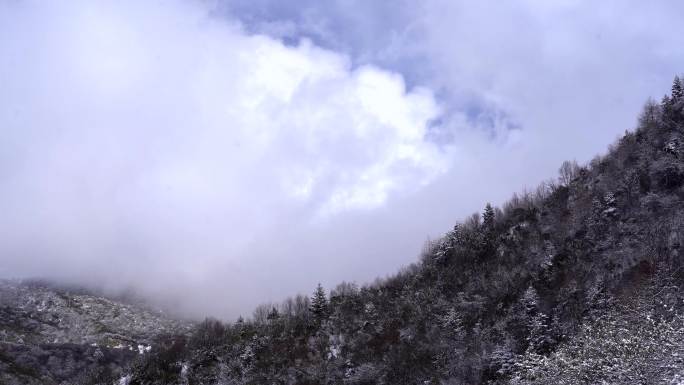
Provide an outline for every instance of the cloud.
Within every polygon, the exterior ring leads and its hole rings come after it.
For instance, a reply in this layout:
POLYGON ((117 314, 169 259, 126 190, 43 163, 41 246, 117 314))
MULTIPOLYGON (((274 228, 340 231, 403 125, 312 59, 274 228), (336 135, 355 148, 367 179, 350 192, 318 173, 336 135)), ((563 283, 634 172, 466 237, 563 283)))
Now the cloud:
MULTIPOLYGON (((531 0, 512 3, 429 0, 418 2, 398 2, 331 1, 325 3, 303 0, 287 7, 276 6, 277 0, 246 1, 226 0, 225 9, 240 16, 250 30, 263 32, 287 40, 294 36, 309 36, 320 45, 348 53, 353 64, 379 63, 385 68, 403 74, 408 84, 419 84, 433 90, 444 112, 431 134, 437 141, 453 145, 460 158, 441 177, 452 181, 448 188, 461 194, 480 194, 483 200, 502 201, 504 195, 552 176, 562 160, 574 158, 584 163, 600 152, 626 130, 635 127, 637 114, 649 96, 657 99, 669 89, 673 75, 682 72, 684 31, 678 20, 684 17, 684 3, 674 0, 652 3, 612 0, 599 3, 577 0, 550 2, 531 0), (468 183, 467 189, 460 185, 467 173, 462 159, 478 159, 477 167, 491 170, 490 180, 509 180, 501 191, 473 186, 479 183, 468 183), (268 30, 274 24, 289 24, 290 28, 268 30)), ((459 213, 466 207, 458 202, 451 205, 459 213)))
POLYGON ((680 71, 684 53, 676 48, 684 42, 677 19, 684 14, 682 2, 666 1, 655 4, 632 1, 606 1, 599 4, 585 1, 566 1, 550 3, 532 0, 514 4, 485 1, 476 4, 431 0, 422 8, 421 23, 423 55, 432 58, 433 72, 431 86, 447 88, 454 103, 464 105, 475 101, 506 113, 529 136, 531 151, 549 155, 549 146, 555 146, 557 156, 586 159, 600 151, 618 135, 634 126, 636 114, 648 97, 658 97, 668 89, 673 76, 680 71))
MULTIPOLYGON (((274 289, 259 288, 272 284, 279 293, 313 287, 316 277, 282 286, 267 281, 273 260, 290 261, 305 237, 313 237, 341 216, 379 208, 391 198, 412 193, 446 171, 451 153, 427 138, 428 125, 441 114, 441 108, 428 88, 407 88, 401 75, 370 65, 352 68, 348 56, 318 47, 305 39, 290 47, 268 36, 246 34, 237 23, 215 18, 202 4, 175 2, 26 2, 1 3, 0 36, 14 36, 0 42, 0 106, 1 144, 3 190, 0 194, 3 275, 37 275, 102 284, 116 290, 130 285, 146 293, 167 293, 165 300, 179 296, 191 311, 233 316, 248 310, 274 289), (190 297, 211 289, 211 301, 195 307, 190 297), (253 289, 252 293, 224 295, 225 290, 253 289), (287 238, 277 236, 284 226, 292 230, 287 238), (263 244, 277 238, 280 244, 263 244)), ((339 253, 323 257, 334 266, 339 253)))
MULTIPOLYGON (((479 2, 432 0, 420 2, 374 2, 334 0, 326 3, 304 0, 285 6, 276 0, 243 1, 229 0, 222 2, 227 11, 239 15, 250 29, 286 39, 302 35, 311 37, 321 45, 349 53, 355 63, 379 63, 403 74, 413 83, 428 85, 448 98, 451 107, 479 112, 505 112, 526 128, 550 131, 553 127, 536 128, 535 115, 545 111, 538 105, 546 101, 545 107, 564 108, 563 103, 581 103, 583 108, 610 104, 609 118, 617 118, 626 124, 634 123, 623 111, 640 107, 646 97, 660 95, 680 68, 683 52, 677 48, 683 41, 679 20, 684 14, 684 4, 675 0, 652 3, 612 0, 599 3, 576 0, 549 2, 530 0, 505 4, 488 0, 479 2), (290 28, 268 29, 273 24, 289 24, 290 28)), ((602 144, 624 127, 608 129, 610 137, 603 137, 602 144)), ((593 113, 579 114, 596 118, 593 113)))

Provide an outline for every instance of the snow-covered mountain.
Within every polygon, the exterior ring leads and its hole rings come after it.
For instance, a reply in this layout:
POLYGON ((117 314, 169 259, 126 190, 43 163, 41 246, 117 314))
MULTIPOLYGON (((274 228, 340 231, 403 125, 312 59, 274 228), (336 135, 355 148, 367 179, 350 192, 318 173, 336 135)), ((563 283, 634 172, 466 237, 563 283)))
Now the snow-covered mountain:
POLYGON ((41 282, 25 282, 2 280, 0 284, 0 384, 29 383, 41 384, 84 382, 85 376, 96 377, 118 376, 138 355, 146 354, 155 348, 155 342, 162 335, 185 335, 193 328, 190 322, 173 319, 162 312, 139 303, 117 301, 90 293, 82 289, 68 288, 41 282))

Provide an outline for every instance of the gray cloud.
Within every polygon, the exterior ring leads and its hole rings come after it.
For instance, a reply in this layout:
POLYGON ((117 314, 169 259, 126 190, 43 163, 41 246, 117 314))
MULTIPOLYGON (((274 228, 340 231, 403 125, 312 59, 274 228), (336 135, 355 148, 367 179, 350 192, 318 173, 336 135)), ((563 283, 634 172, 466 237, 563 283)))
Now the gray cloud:
POLYGON ((676 2, 650 4, 635 2, 524 2, 506 6, 498 2, 446 2, 431 0, 422 3, 358 2, 227 2, 216 8, 190 1, 146 2, 0 2, 0 178, 3 188, 0 194, 0 276, 46 276, 105 286, 113 291, 131 287, 187 314, 230 316, 248 313, 256 304, 311 290, 319 280, 328 287, 342 280, 370 281, 414 260, 426 236, 436 236, 488 201, 500 203, 514 192, 552 176, 563 158, 587 160, 633 124, 644 99, 664 92, 682 60, 681 5, 676 2))

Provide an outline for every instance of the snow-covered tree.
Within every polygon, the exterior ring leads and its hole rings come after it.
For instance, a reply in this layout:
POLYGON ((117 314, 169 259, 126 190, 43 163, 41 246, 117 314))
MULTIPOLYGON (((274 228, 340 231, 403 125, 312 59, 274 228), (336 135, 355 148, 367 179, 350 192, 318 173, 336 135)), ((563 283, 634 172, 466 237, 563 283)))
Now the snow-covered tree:
POLYGON ((527 339, 528 345, 527 351, 538 353, 544 353, 548 351, 549 347, 553 345, 555 341, 552 332, 548 315, 539 309, 539 297, 537 292, 531 285, 525 292, 521 300, 524 309, 526 314, 528 335, 527 339))
POLYGON ((514 370, 517 357, 508 345, 506 344, 496 346, 492 352, 490 365, 492 368, 500 376, 506 377, 511 375, 514 370))
POLYGON ((680 100, 684 97, 684 85, 682 84, 682 80, 678 77, 680 76, 675 76, 672 87, 672 102, 676 102, 680 100))
POLYGON ((623 303, 604 313, 595 320, 585 323, 576 337, 561 345, 554 353, 547 357, 528 351, 517 364, 517 371, 510 384, 569 384, 679 384, 680 376, 684 371, 684 360, 681 359, 684 345, 684 318, 671 309, 669 319, 656 316, 654 311, 657 306, 648 303, 652 298, 636 306, 623 303))
POLYGON ((328 313, 328 303, 325 291, 324 290, 320 283, 319 283, 311 299, 310 310, 316 322, 319 323, 327 317, 328 313))
POLYGON ((536 290, 530 285, 526 290, 521 299, 522 305, 526 312, 530 316, 534 316, 538 311, 538 307, 539 297, 536 290))
POLYGON ((483 227, 486 231, 490 231, 493 229, 494 225, 495 217, 495 213, 493 208, 490 203, 487 203, 484 210, 483 215, 483 227))

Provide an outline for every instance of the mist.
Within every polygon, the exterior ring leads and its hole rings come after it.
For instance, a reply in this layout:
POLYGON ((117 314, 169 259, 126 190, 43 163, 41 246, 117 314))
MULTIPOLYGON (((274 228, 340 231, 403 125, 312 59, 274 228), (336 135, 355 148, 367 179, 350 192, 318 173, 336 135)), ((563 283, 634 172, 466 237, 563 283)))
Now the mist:
POLYGON ((300 16, 314 14, 325 25, 368 25, 345 14, 374 15, 358 3, 330 14, 312 4, 268 15, 240 2, 212 3, 187 0, 158 2, 0 1, 0 246, 0 277, 41 277, 99 287, 112 292, 132 290, 158 304, 190 317, 248 315, 257 304, 312 291, 318 282, 329 288, 343 280, 363 283, 390 274, 416 260, 426 237, 437 237, 487 202, 499 204, 515 192, 553 177, 562 159, 588 160, 635 123, 634 118, 647 98, 666 87, 684 59, 682 50, 681 14, 653 6, 642 21, 643 9, 608 1, 595 9, 589 3, 569 2, 556 6, 523 5, 497 14, 495 2, 472 5, 434 1, 392 13, 376 32, 397 37, 370 46, 358 32, 346 34, 340 28, 316 29, 300 16), (615 11, 624 18, 602 18, 615 11), (519 14, 515 22, 503 15, 519 14))

